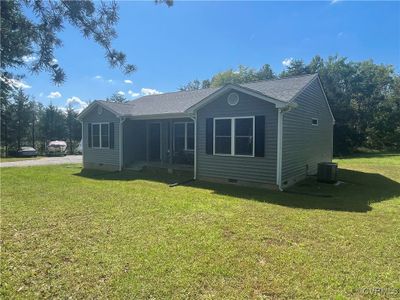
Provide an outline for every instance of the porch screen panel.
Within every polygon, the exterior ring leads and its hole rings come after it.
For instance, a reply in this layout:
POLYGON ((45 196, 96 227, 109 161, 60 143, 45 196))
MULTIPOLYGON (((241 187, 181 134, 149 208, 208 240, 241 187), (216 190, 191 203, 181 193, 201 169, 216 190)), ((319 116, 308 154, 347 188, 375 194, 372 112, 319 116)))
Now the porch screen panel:
POLYGON ((187 129, 186 127, 187 133, 187 150, 193 150, 194 148, 194 123, 186 123, 187 129))
POLYGON ((174 151, 177 152, 183 151, 185 148, 185 124, 183 123, 178 123, 174 124, 174 151))

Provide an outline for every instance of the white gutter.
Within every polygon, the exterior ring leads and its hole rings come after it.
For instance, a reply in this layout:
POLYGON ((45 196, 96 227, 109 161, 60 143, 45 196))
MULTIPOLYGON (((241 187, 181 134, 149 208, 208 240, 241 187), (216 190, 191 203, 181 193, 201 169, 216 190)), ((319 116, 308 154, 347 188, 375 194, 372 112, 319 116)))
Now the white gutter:
POLYGON ((278 114, 277 135, 277 158, 276 179, 276 183, 280 191, 283 191, 282 186, 282 149, 283 129, 283 115, 284 111, 280 108, 278 110, 278 114))
POLYGON ((121 117, 120 119, 119 128, 119 171, 122 171, 123 165, 123 123, 125 120, 126 119, 121 117))
POLYGON ((196 180, 197 176, 197 111, 196 111, 194 116, 189 117, 194 121, 194 172, 193 179, 196 180))
POLYGON ((190 114, 186 113, 170 113, 166 114, 160 114, 148 115, 130 116, 126 116, 128 119, 133 120, 156 120, 163 119, 180 118, 184 118, 191 117, 190 114))

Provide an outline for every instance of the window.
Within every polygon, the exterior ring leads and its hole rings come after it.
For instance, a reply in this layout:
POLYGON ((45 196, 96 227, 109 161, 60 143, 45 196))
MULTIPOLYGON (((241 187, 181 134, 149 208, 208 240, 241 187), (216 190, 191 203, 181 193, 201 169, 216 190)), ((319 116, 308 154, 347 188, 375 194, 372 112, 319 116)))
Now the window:
POLYGON ((101 147, 104 148, 108 148, 109 146, 109 124, 107 123, 103 124, 101 124, 101 147))
POLYGON ((93 147, 100 147, 100 124, 92 124, 92 139, 93 139, 92 143, 93 147))
POLYGON ((314 126, 318 126, 318 122, 319 123, 317 118, 312 118, 312 125, 314 126))
POLYGON ((254 156, 254 116, 250 117, 222 118, 214 118, 214 154, 221 155, 250 156, 254 156))
POLYGON ((253 128, 254 122, 253 118, 241 118, 239 119, 235 119, 235 155, 253 155, 253 128))
POLYGON ((110 136, 109 127, 109 123, 95 123, 93 124, 92 125, 92 144, 94 148, 109 148, 109 134, 110 136))
POLYGON ((215 119, 214 140, 215 150, 215 154, 226 154, 231 155, 231 148, 232 128, 231 124, 232 120, 230 119, 215 119))
POLYGON ((185 150, 194 150, 194 123, 192 122, 181 122, 177 123, 174 123, 174 151, 177 152, 185 150))

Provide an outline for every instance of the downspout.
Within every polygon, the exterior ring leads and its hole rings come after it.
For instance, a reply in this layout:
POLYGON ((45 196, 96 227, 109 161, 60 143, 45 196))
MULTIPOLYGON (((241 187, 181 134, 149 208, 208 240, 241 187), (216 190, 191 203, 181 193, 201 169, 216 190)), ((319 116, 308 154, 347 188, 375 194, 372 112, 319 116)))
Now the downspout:
POLYGON ((193 179, 196 180, 197 178, 197 111, 196 111, 194 116, 191 116, 191 118, 194 122, 194 170, 193 179))
POLYGON ((82 152, 82 164, 84 168, 84 150, 85 146, 84 133, 84 124, 83 120, 80 120, 81 126, 81 142, 82 150, 81 148, 82 152))
POLYGON ((282 184, 282 156, 283 146, 282 148, 283 140, 283 117, 284 113, 288 112, 298 107, 298 104, 294 102, 291 102, 286 105, 281 107, 278 107, 278 111, 277 142, 277 158, 276 183, 280 191, 283 191, 282 184))
POLYGON ((282 108, 278 108, 278 112, 277 137, 277 158, 276 179, 276 183, 280 191, 283 191, 282 186, 282 149, 283 129, 283 114, 284 112, 282 108))
POLYGON ((123 167, 123 123, 125 120, 125 118, 123 117, 120 118, 119 127, 119 171, 122 171, 123 167))

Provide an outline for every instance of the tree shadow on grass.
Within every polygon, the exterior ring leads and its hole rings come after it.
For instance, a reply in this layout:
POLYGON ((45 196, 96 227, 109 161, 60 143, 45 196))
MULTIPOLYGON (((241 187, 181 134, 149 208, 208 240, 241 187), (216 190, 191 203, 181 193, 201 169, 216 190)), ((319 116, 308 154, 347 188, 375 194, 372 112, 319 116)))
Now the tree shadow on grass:
POLYGON ((337 185, 317 182, 316 177, 310 177, 283 192, 272 191, 254 188, 245 188, 227 185, 221 185, 199 182, 194 183, 193 186, 210 189, 216 194, 225 195, 290 207, 292 208, 311 209, 316 209, 353 212, 366 212, 372 209, 371 204, 374 203, 388 200, 394 197, 400 197, 400 183, 392 180, 380 174, 367 173, 351 170, 339 169, 339 178, 340 184, 337 185))
POLYGON ((396 157, 400 156, 400 153, 392 152, 381 152, 377 153, 373 152, 374 153, 355 153, 350 155, 336 156, 335 155, 334 159, 347 159, 347 160, 351 159, 370 158, 385 158, 396 157))
MULTIPOLYGON (((194 188, 210 190, 215 194, 279 205, 293 208, 310 209, 317 209, 338 211, 359 212, 366 212, 372 209, 371 204, 387 200, 396 197, 400 197, 400 183, 379 174, 369 173, 344 169, 339 169, 339 180, 341 183, 337 185, 318 182, 315 177, 310 177, 285 191, 281 192, 259 188, 245 187, 228 184, 211 183, 200 181, 196 181, 185 184, 194 188)), ((82 170, 82 172, 75 175, 98 180, 125 180, 129 181, 140 180, 145 180, 154 181, 166 184, 170 184, 178 182, 184 182, 191 178, 191 173, 168 174, 159 170, 148 170, 141 172, 132 171, 114 172, 104 172, 88 170, 82 170)))

